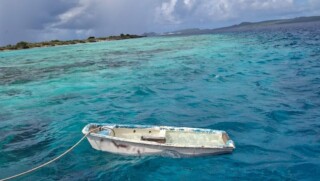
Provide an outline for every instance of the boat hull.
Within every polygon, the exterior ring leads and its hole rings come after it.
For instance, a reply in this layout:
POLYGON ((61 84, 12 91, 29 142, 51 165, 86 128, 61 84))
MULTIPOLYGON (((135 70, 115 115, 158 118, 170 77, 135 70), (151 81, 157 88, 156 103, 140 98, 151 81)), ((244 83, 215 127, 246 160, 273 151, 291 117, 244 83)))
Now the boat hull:
POLYGON ((229 153, 233 152, 233 148, 228 147, 224 148, 210 148, 188 147, 177 147, 173 146, 155 145, 144 144, 125 141, 118 140, 114 140, 109 138, 103 138, 89 135, 87 138, 92 147, 97 150, 104 151, 112 153, 127 155, 141 156, 146 155, 157 155, 173 157, 191 157, 196 156, 213 155, 229 153))

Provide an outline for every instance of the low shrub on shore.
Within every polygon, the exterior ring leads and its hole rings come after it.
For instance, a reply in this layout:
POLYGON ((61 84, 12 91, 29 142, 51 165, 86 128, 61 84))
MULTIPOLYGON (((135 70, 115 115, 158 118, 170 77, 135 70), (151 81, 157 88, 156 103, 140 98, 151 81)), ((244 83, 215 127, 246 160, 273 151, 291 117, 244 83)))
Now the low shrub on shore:
POLYGON ((89 43, 101 41, 105 41, 118 40, 136 38, 140 38, 144 36, 126 34, 122 34, 118 36, 101 37, 95 38, 97 37, 91 36, 84 40, 69 40, 63 41, 59 40, 55 40, 40 42, 33 43, 29 42, 22 41, 17 43, 16 45, 9 45, 1 47, 0 46, 0 51, 9 50, 15 50, 33 48, 38 47, 57 46, 62 45, 66 45, 82 43, 89 43))

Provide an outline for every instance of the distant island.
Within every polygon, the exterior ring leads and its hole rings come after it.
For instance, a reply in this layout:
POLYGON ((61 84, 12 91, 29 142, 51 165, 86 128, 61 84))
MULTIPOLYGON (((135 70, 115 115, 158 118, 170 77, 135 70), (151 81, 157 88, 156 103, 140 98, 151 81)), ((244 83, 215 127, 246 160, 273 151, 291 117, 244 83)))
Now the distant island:
POLYGON ((216 33, 233 32, 249 31, 254 30, 264 30, 276 28, 281 27, 286 27, 290 28, 299 26, 300 25, 307 25, 316 26, 320 27, 320 16, 312 16, 310 17, 300 17, 289 19, 270 20, 258 22, 243 22, 239 24, 226 27, 219 28, 213 29, 200 29, 196 28, 192 29, 187 29, 170 32, 167 32, 161 35, 167 36, 182 35, 187 35, 208 34, 216 33))
POLYGON ((21 41, 14 45, 9 45, 1 47, 0 46, 0 51, 11 50, 16 50, 33 48, 38 47, 46 47, 63 45, 67 45, 83 43, 89 43, 102 41, 106 41, 119 40, 137 38, 141 38, 145 36, 134 35, 126 34, 120 34, 119 36, 99 37, 97 38, 93 36, 88 37, 87 39, 81 40, 69 40, 63 41, 59 40, 55 40, 40 42, 33 43, 29 42, 21 41))

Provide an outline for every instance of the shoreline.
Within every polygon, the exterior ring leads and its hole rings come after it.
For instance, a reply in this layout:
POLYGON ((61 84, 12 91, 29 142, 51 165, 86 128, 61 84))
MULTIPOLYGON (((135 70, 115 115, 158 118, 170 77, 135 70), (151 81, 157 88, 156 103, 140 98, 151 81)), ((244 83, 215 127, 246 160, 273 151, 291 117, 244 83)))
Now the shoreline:
POLYGON ((100 37, 97 38, 92 36, 87 38, 88 39, 76 40, 68 40, 64 41, 58 40, 53 40, 49 41, 39 42, 32 43, 23 41, 19 42, 15 45, 9 45, 0 47, 0 52, 5 52, 10 51, 27 49, 38 48, 51 47, 67 45, 82 44, 87 43, 91 43, 107 41, 112 41, 129 39, 142 38, 146 36, 135 35, 125 34, 127 35, 122 34, 118 36, 100 37))

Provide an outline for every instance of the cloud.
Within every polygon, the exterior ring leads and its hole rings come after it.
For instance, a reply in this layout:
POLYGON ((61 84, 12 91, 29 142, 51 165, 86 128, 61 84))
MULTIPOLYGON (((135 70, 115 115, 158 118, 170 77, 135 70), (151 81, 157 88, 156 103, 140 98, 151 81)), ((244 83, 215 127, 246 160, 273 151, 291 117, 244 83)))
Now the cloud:
POLYGON ((115 1, 111 0, 80 0, 77 5, 61 14, 58 15, 58 20, 49 24, 46 28, 50 30, 54 29, 67 32, 73 30, 76 37, 99 36, 104 36, 123 33, 134 33, 139 34, 149 30, 147 29, 153 26, 154 18, 154 11, 156 7, 156 1, 143 0, 137 1, 119 0, 115 1))
POLYGON ((241 0, 237 1, 231 0, 197 0, 199 1, 191 0, 169 0, 162 3, 158 9, 158 19, 162 18, 163 21, 171 22, 172 23, 181 24, 190 20, 195 21, 203 21, 210 22, 230 20, 237 19, 240 17, 244 17, 270 15, 281 14, 290 10, 292 10, 294 4, 293 0, 241 0))
POLYGON ((47 25, 48 24, 57 20, 57 15, 64 12, 73 7, 76 3, 75 1, 71 0, 67 2, 63 0, 49 1, 51 0, 30 0, 26 1, 14 0, 2 0, 0 3, 0 45, 3 45, 11 43, 15 43, 22 40, 29 41, 38 41, 42 40, 38 37, 41 37, 45 30, 47 25))
MULTIPOLYGON (((91 4, 90 5, 90 1, 86 0, 80 0, 78 4, 78 5, 59 15, 58 16, 58 21, 50 25, 53 27, 57 27, 65 25, 69 23, 71 24, 75 24, 74 22, 78 23, 77 19, 86 17, 85 18, 87 19, 88 16, 90 20, 90 13, 86 13, 88 12, 86 11, 91 4)), ((78 28, 79 24, 78 26, 68 26, 71 28, 78 28)))
POLYGON ((195 5, 196 1, 194 0, 184 0, 183 2, 188 10, 189 9, 190 9, 195 5))
POLYGON ((318 0, 310 0, 308 1, 309 5, 308 7, 312 7, 311 8, 312 13, 317 14, 319 15, 320 11, 320 1, 318 0))
POLYGON ((157 8, 156 11, 157 14, 156 15, 157 21, 160 23, 168 23, 177 24, 181 22, 179 21, 178 21, 174 14, 175 10, 175 7, 178 0, 170 0, 167 2, 163 2, 160 7, 157 8))
POLYGON ((123 33, 133 33, 138 34, 151 31, 160 32, 186 28, 200 27, 201 28, 212 28, 229 25, 245 21, 257 21, 269 19, 286 18, 301 16, 316 15, 320 13, 320 0, 140 0, 136 1, 130 0, 22 0, 0 0, 0 45, 12 44, 22 40, 27 41, 39 41, 55 39, 76 39, 85 38, 89 36, 105 36, 123 33))

